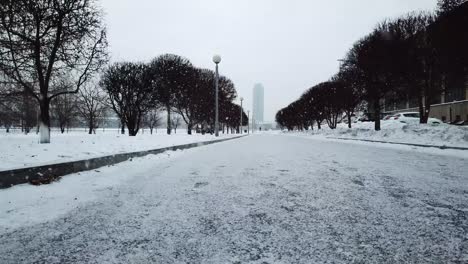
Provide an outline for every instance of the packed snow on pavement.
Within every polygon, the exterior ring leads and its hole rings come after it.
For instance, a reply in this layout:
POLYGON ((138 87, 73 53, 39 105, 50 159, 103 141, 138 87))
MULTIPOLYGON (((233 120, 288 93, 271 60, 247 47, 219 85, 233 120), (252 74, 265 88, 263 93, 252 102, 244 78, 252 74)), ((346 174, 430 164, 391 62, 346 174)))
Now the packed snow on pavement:
MULTIPOLYGON (((127 135, 122 135, 116 130, 97 131, 97 134, 89 135, 84 130, 61 134, 55 131, 51 133, 51 144, 38 144, 39 137, 34 133, 26 135, 19 133, 0 133, 0 146, 4 151, 0 151, 0 170, 3 170, 72 161, 114 154, 148 150, 172 146, 214 140, 215 136, 208 134, 203 135, 199 134, 188 135, 182 128, 177 134, 167 135, 160 130, 159 132, 151 135, 147 130, 144 134, 140 133, 134 137, 130 137, 127 135)), ((230 134, 228 135, 221 135, 222 138, 227 137, 232 137, 237 135, 230 134)))
POLYGON ((342 123, 338 125, 337 129, 330 129, 325 123, 320 131, 315 126, 313 131, 304 132, 315 136, 341 138, 359 139, 383 141, 401 143, 422 144, 427 145, 442 146, 461 147, 468 148, 468 126, 457 126, 445 124, 435 125, 413 124, 407 124, 392 120, 381 121, 381 131, 374 131, 374 122, 364 122, 352 123, 352 128, 349 129, 347 124, 342 123))
POLYGON ((0 192, 0 263, 464 263, 468 262, 468 159, 446 155, 447 151, 423 149, 417 152, 406 146, 367 145, 282 135, 262 134, 193 149, 149 156, 109 167, 64 177, 60 181, 47 186, 20 185, 0 192))

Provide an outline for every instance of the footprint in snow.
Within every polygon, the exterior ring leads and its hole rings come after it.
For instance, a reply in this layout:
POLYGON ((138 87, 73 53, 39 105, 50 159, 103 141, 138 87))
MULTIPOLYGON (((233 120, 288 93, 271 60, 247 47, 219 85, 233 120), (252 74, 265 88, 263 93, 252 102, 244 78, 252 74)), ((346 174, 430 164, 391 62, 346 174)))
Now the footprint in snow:
POLYGON ((210 184, 207 182, 197 182, 196 184, 195 182, 194 188, 199 188, 204 187, 210 184))

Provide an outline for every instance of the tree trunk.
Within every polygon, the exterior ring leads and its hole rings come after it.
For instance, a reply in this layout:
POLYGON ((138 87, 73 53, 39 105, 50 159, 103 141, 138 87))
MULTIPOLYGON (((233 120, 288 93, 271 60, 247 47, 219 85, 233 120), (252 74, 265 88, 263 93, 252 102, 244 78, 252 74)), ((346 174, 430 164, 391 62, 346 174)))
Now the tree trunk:
POLYGON ((170 105, 168 104, 166 105, 167 115, 167 134, 170 135, 171 133, 172 128, 171 123, 171 114, 170 105))
POLYGON ((351 121, 351 113, 349 112, 347 113, 345 114, 347 114, 348 122, 348 128, 352 129, 350 128, 352 128, 351 121))
POLYGON ((140 130, 140 126, 142 118, 142 114, 141 111, 138 115, 136 122, 136 128, 134 130, 134 136, 136 136, 140 130))
POLYGON ((153 132, 153 127, 150 127, 150 133, 152 136, 153 132))
POLYGON ((125 133, 125 123, 123 117, 121 120, 121 132, 120 132, 123 136, 125 133))
POLYGON ((189 123, 187 126, 187 131, 188 135, 192 135, 192 131, 193 127, 192 124, 189 123))
POLYGON ((379 131, 381 130, 380 109, 380 103, 378 99, 377 98, 374 102, 374 115, 375 127, 375 131, 379 131))
POLYGON ((424 111, 425 113, 424 106, 424 96, 422 91, 420 91, 418 98, 418 105, 420 117, 420 122, 421 124, 425 122, 423 122, 424 116, 424 111))
POLYGON ((127 117, 127 121, 126 126, 128 131, 128 135, 131 137, 135 136, 136 135, 135 130, 135 119, 134 121, 132 117, 128 118, 127 117))
POLYGON ((321 121, 317 120, 316 123, 317 121, 318 130, 321 130, 321 121))
POLYGON ((40 143, 42 144, 46 144, 50 143, 50 123, 49 106, 50 108, 49 101, 46 95, 39 101, 40 109, 40 143))
POLYGON ((337 123, 338 115, 336 114, 331 114, 330 118, 328 119, 327 120, 328 123, 330 128, 332 129, 336 129, 337 127, 337 123))
POLYGON ((431 101, 429 96, 427 95, 430 93, 426 93, 426 95, 424 98, 424 102, 423 111, 421 112, 420 119, 420 123, 423 124, 427 124, 430 112, 430 101, 431 101))
POLYGON ((136 136, 136 132, 134 128, 132 127, 131 129, 129 126, 128 131, 128 133, 130 137, 132 137, 136 136))
POLYGON ((333 116, 331 117, 327 117, 327 121, 326 119, 328 125, 330 129, 334 129, 336 128, 333 121, 333 116))
POLYGON ((88 133, 90 136, 93 132, 94 123, 93 125, 93 119, 91 116, 90 119, 88 121, 88 133))

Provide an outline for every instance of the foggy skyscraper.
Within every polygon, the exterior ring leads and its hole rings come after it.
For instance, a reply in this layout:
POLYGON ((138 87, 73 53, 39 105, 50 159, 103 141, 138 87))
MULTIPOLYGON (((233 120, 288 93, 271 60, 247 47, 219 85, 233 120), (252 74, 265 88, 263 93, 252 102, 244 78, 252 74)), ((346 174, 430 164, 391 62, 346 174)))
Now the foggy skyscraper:
POLYGON ((264 122, 264 89, 263 84, 259 83, 254 86, 253 91, 253 118, 256 123, 261 122, 259 123, 264 122))

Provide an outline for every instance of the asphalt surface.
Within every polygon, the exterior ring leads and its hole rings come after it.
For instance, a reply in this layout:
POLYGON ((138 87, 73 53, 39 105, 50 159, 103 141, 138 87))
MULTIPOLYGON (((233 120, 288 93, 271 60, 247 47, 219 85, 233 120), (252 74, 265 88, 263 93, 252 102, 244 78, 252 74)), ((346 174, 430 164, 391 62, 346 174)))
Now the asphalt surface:
POLYGON ((35 225, 0 232, 0 263, 439 263, 468 263, 468 160, 451 156, 425 153, 408 149, 388 148, 381 145, 363 145, 346 142, 334 142, 279 135, 257 135, 185 151, 181 154, 161 162, 154 162, 149 158, 146 167, 135 172, 132 161, 117 165, 119 169, 105 168, 94 174, 128 173, 128 179, 116 186, 99 190, 95 198, 72 209, 66 215, 35 225))

